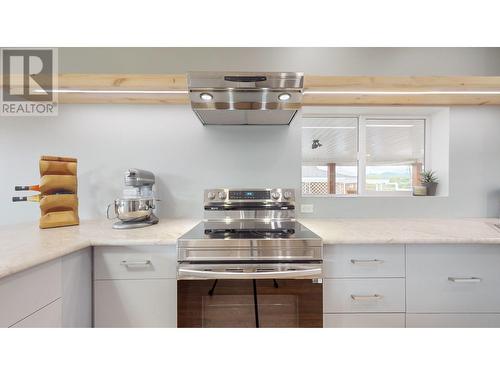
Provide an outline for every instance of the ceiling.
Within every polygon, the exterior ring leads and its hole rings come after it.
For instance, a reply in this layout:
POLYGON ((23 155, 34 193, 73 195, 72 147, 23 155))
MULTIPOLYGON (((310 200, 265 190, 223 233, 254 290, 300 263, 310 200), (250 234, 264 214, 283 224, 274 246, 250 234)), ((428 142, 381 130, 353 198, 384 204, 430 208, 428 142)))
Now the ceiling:
MULTIPOLYGON (((319 165, 329 163, 335 163, 343 165, 355 165, 357 161, 358 118, 329 118, 303 118, 302 123, 302 159, 304 164, 311 165, 319 165), (322 146, 312 150, 313 140, 319 140, 322 146)), ((425 140, 425 120, 386 120, 374 119, 366 121, 366 147, 367 163, 374 165, 389 165, 408 164, 417 161, 423 161, 425 140)))
POLYGON ((357 158, 357 138, 358 118, 304 118, 302 121, 303 130, 302 131, 302 160, 307 163, 314 164, 324 164, 330 162, 334 162, 340 164, 352 164, 356 162, 357 158), (315 149, 311 149, 313 140, 319 140, 322 146, 315 149))

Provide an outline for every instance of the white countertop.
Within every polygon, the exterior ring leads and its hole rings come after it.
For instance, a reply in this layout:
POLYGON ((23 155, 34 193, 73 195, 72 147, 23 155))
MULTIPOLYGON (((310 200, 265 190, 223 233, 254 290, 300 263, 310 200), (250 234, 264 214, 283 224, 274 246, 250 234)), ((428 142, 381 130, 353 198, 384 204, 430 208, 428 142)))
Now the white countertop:
MULTIPOLYGON (((83 221, 79 226, 40 230, 36 223, 4 226, 0 227, 0 278, 4 277, 90 246, 117 245, 175 245, 177 238, 197 224, 199 220, 182 219, 176 220, 161 219, 159 224, 150 227, 128 230, 113 230, 109 221, 83 221)), ((323 238, 324 244, 369 244, 398 243, 403 244, 438 243, 500 244, 500 230, 493 227, 492 223, 499 223, 499 219, 300 219, 300 222, 323 238)))
POLYGON ((323 239, 324 244, 382 244, 386 243, 409 244, 451 243, 456 244, 500 244, 500 230, 493 226, 493 224, 500 224, 500 219, 426 219, 301 219, 300 222, 317 234, 323 239))
POLYGON ((175 245, 177 238, 197 224, 200 220, 174 220, 162 219, 158 224, 148 227, 129 230, 116 230, 112 228, 111 222, 102 220, 92 221, 84 221, 78 226, 47 229, 39 229, 38 224, 34 223, 0 226, 0 278, 26 269, 90 246, 115 245, 175 245))

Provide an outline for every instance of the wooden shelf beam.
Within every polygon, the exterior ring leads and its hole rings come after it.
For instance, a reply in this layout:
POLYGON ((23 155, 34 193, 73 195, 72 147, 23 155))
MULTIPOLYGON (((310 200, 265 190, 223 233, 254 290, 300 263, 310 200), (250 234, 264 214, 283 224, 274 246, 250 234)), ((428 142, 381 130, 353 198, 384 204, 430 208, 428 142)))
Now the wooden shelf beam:
MULTIPOLYGON (((500 105, 500 76, 343 76, 327 76, 305 75, 304 84, 304 104, 309 106, 346 105, 500 105)), ((59 102, 65 104, 174 104, 189 104, 186 75, 179 74, 63 74, 58 77, 59 102)))

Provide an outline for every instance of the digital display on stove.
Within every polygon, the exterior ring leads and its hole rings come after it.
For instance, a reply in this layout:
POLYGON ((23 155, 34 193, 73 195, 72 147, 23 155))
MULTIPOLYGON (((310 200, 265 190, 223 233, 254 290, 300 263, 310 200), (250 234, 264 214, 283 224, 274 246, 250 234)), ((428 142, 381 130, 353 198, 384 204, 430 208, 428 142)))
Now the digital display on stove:
POLYGON ((253 200, 251 199, 260 200, 265 200, 270 199, 270 191, 229 191, 229 199, 232 200, 253 200))

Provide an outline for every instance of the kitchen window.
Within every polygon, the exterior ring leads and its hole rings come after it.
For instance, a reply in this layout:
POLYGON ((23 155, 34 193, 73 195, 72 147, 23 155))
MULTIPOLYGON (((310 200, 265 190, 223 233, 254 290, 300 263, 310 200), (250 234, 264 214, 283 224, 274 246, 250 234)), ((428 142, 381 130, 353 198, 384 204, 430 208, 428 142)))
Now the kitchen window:
POLYGON ((408 117, 400 118, 385 116, 345 116, 347 117, 318 115, 316 116, 304 116, 302 128, 302 194, 313 196, 406 196, 411 195, 413 186, 419 184, 420 176, 426 165, 426 142, 428 142, 428 119, 424 117, 408 117))

